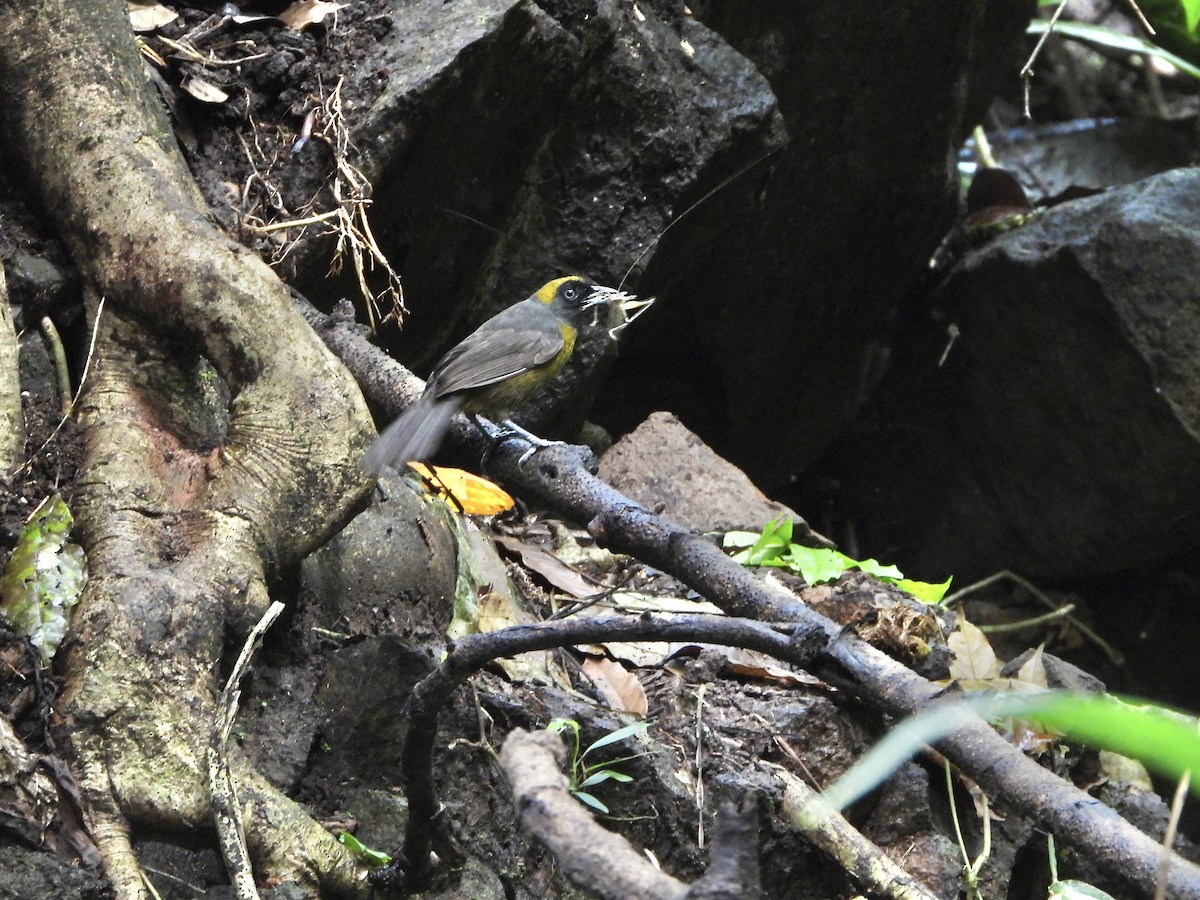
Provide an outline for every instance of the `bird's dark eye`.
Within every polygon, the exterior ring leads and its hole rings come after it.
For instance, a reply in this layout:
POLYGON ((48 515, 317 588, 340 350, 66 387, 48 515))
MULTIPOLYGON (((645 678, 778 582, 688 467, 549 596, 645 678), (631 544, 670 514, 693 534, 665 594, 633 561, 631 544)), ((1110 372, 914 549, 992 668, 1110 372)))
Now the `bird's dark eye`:
POLYGON ((569 302, 574 302, 579 300, 582 295, 582 291, 578 286, 572 285, 565 285, 561 291, 561 295, 563 299, 569 302))

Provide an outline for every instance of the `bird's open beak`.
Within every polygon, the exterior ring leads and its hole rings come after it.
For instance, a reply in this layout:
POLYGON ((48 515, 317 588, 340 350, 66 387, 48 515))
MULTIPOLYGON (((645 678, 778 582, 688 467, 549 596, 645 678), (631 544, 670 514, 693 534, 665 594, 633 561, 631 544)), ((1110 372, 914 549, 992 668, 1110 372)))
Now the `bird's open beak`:
POLYGON ((610 336, 615 340, 625 328, 641 315, 655 302, 655 298, 638 299, 631 295, 623 295, 613 304, 616 311, 616 324, 609 329, 610 336))

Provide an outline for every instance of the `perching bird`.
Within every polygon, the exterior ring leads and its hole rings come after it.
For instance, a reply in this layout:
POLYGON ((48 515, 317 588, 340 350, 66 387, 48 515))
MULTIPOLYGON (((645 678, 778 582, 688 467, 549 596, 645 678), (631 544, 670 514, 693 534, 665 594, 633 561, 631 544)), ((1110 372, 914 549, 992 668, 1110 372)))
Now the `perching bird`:
MULTIPOLYGON (((437 450, 455 414, 462 411, 478 423, 478 415, 497 421, 504 420, 545 383, 556 376, 571 357, 581 332, 589 329, 604 330, 612 338, 653 301, 638 299, 617 289, 599 286, 577 275, 551 280, 534 294, 495 315, 444 355, 435 367, 419 400, 399 417, 372 443, 363 460, 367 471, 378 474, 384 467, 425 459, 437 450)), ((503 424, 526 437, 533 437, 508 420, 503 424)))

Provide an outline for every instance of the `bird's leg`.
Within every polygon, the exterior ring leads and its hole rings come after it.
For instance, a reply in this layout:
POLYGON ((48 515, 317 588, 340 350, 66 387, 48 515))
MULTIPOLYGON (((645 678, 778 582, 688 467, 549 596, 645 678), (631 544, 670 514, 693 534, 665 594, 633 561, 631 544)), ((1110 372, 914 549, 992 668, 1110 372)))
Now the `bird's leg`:
POLYGON ((486 462, 495 448, 508 438, 517 436, 532 446, 518 459, 518 464, 524 464, 538 449, 556 446, 568 446, 567 442, 544 439, 525 429, 510 419, 505 419, 498 425, 483 417, 476 414, 470 414, 469 417, 479 430, 491 441, 492 447, 485 455, 483 463, 486 468, 486 462))
POLYGON ((502 424, 505 430, 504 437, 519 437, 527 442, 532 446, 518 459, 518 465, 523 465, 537 450, 550 447, 560 447, 569 446, 568 442, 557 440, 546 440, 525 429, 510 419, 505 419, 502 424))

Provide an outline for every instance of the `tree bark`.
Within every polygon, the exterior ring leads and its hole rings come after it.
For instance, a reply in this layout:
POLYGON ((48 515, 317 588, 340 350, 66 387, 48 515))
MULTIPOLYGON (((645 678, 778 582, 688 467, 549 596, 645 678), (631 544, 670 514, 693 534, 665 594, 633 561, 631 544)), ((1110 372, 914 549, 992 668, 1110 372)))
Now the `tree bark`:
MULTIPOLYGON (((133 827, 207 828, 210 817, 204 762, 225 632, 246 628, 266 608, 272 576, 326 538, 342 521, 368 484, 356 465, 369 435, 369 417, 355 384, 293 308, 288 290, 264 263, 216 229, 177 149, 161 104, 147 84, 122 1, 39 0, 1 5, 0 81, 10 137, 82 274, 106 301, 80 413, 86 450, 76 506, 78 537, 88 554, 91 575, 64 658, 66 686, 60 707, 68 719, 107 872, 121 897, 145 896, 131 841, 133 827)), ((359 869, 342 849, 293 803, 242 764, 238 780, 255 818, 246 823, 260 874, 332 895, 362 891, 359 869)))
POLYGON ((3 267, 0 265, 0 484, 6 483, 23 458, 25 430, 23 420, 18 370, 19 362, 19 349, 9 304, 7 287, 3 267))

